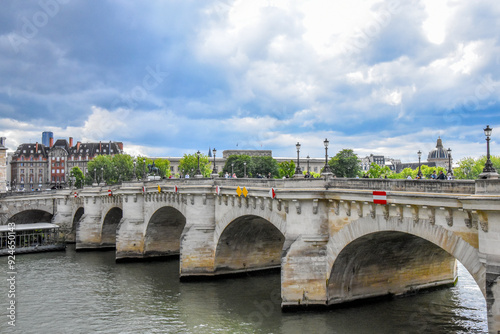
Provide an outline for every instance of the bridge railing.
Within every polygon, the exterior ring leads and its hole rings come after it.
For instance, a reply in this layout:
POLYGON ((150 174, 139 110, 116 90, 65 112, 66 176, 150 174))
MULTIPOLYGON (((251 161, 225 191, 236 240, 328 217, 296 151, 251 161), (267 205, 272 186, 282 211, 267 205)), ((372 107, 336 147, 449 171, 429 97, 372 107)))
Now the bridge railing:
MULTIPOLYGON (((150 181, 145 184, 152 184, 193 185, 197 184, 202 185, 237 186, 269 187, 286 189, 301 188, 323 189, 328 190, 339 189, 374 190, 397 191, 415 192, 438 193, 469 194, 475 194, 478 180, 420 180, 398 179, 364 179, 348 178, 316 179, 312 178, 308 179, 303 178, 291 179, 263 179, 249 178, 227 179, 223 178, 211 179, 205 178, 203 179, 170 179, 158 181, 150 181)), ((483 181, 484 185, 481 187, 491 192, 491 185, 487 187, 489 181, 483 181)), ((498 187, 500 190, 500 181, 498 187)))

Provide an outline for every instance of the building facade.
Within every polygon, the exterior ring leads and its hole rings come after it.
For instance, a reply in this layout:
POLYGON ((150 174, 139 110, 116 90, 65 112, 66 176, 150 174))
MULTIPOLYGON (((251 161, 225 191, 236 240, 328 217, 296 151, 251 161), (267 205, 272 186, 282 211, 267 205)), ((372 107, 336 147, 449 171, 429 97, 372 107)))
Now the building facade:
POLYGON ((0 137, 0 192, 3 192, 8 190, 8 185, 9 187, 7 176, 8 176, 7 169, 8 162, 7 159, 7 147, 5 146, 6 138, 4 137, 0 137))
POLYGON ((64 186, 69 182, 69 173, 73 167, 78 167, 83 171, 85 175, 89 172, 87 167, 87 163, 99 155, 114 155, 123 153, 123 143, 119 142, 97 143, 82 143, 79 141, 73 146, 73 139, 71 136, 68 141, 65 139, 59 139, 54 143, 52 138, 48 146, 38 143, 34 143, 21 144, 13 154, 10 164, 12 189, 19 190, 30 190, 64 186))

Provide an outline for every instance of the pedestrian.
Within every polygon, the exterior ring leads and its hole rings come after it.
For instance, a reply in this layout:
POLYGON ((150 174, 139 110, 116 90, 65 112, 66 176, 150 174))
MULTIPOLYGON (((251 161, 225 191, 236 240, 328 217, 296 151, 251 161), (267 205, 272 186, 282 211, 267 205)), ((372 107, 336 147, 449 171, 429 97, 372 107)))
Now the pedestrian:
POLYGON ((439 174, 436 179, 441 180, 445 180, 446 178, 443 172, 444 171, 440 171, 439 174))
POLYGON ((432 176, 431 174, 431 178, 435 180, 436 179, 437 179, 436 171, 433 171, 432 176))

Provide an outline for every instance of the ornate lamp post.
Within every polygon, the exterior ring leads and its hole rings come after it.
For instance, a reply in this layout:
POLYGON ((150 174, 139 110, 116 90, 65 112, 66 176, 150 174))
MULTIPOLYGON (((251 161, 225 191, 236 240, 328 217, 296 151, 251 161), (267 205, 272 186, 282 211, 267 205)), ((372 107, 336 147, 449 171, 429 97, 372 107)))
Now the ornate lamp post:
POLYGON ((490 137, 492 133, 492 128, 488 127, 490 126, 488 124, 487 126, 484 130, 484 133, 486 137, 487 147, 487 159, 483 172, 496 172, 496 170, 494 168, 490 159, 490 148, 489 144, 490 140, 490 137))
POLYGON ((308 154, 306 158, 307 160, 307 172, 309 172, 309 163, 310 157, 308 154))
POLYGON ((483 169, 483 172, 478 176, 483 179, 497 179, 498 175, 490 159, 490 148, 489 144, 490 140, 490 137, 492 133, 492 128, 490 128, 488 124, 484 130, 484 133, 486 137, 487 147, 487 160, 483 169))
POLYGON ((328 147, 329 143, 328 139, 325 138, 324 143, 323 141, 325 148, 325 164, 322 175, 323 174, 326 178, 327 177, 332 174, 332 173, 328 164, 328 147))
POLYGON ((297 164, 296 168, 295 175, 300 176, 302 173, 300 167, 300 162, 299 155, 301 146, 299 142, 298 141, 296 145, 297 153, 297 164))
POLYGON ((215 161, 216 156, 216 152, 217 152, 215 148, 212 150, 213 156, 213 164, 212 177, 215 178, 218 176, 218 173, 216 165, 216 159, 215 161))
POLYGON ((421 158, 422 152, 419 150, 417 153, 419 161, 418 166, 418 175, 420 179, 422 174, 421 171, 421 158))
POLYGON ((448 156, 449 164, 448 173, 451 175, 453 175, 453 173, 451 165, 451 152, 452 152, 451 148, 448 148, 447 153, 448 151, 448 156))
POLYGON ((104 182, 104 170, 102 166, 101 168, 101 180, 103 184, 104 182))
POLYGON ((244 178, 248 177, 247 176, 246 171, 246 162, 244 162, 244 178))
POLYGON ((195 176, 195 178, 201 178, 203 177, 201 173, 200 166, 200 154, 201 154, 199 150, 198 150, 196 154, 197 154, 197 170, 195 176))
POLYGON ((234 163, 231 163, 231 178, 234 173, 234 163))

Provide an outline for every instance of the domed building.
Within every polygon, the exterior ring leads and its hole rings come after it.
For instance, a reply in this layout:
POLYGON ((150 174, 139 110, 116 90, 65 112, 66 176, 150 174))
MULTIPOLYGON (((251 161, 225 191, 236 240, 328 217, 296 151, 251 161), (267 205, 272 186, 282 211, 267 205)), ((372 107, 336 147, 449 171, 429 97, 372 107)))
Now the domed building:
MULTIPOLYGON (((429 152, 427 160, 429 162, 434 162, 436 167, 443 167, 447 169, 448 169, 449 165, 449 156, 448 152, 443 146, 441 138, 440 137, 437 139, 437 143, 436 148, 429 152)), ((453 162, 451 158, 451 163, 453 162)))

